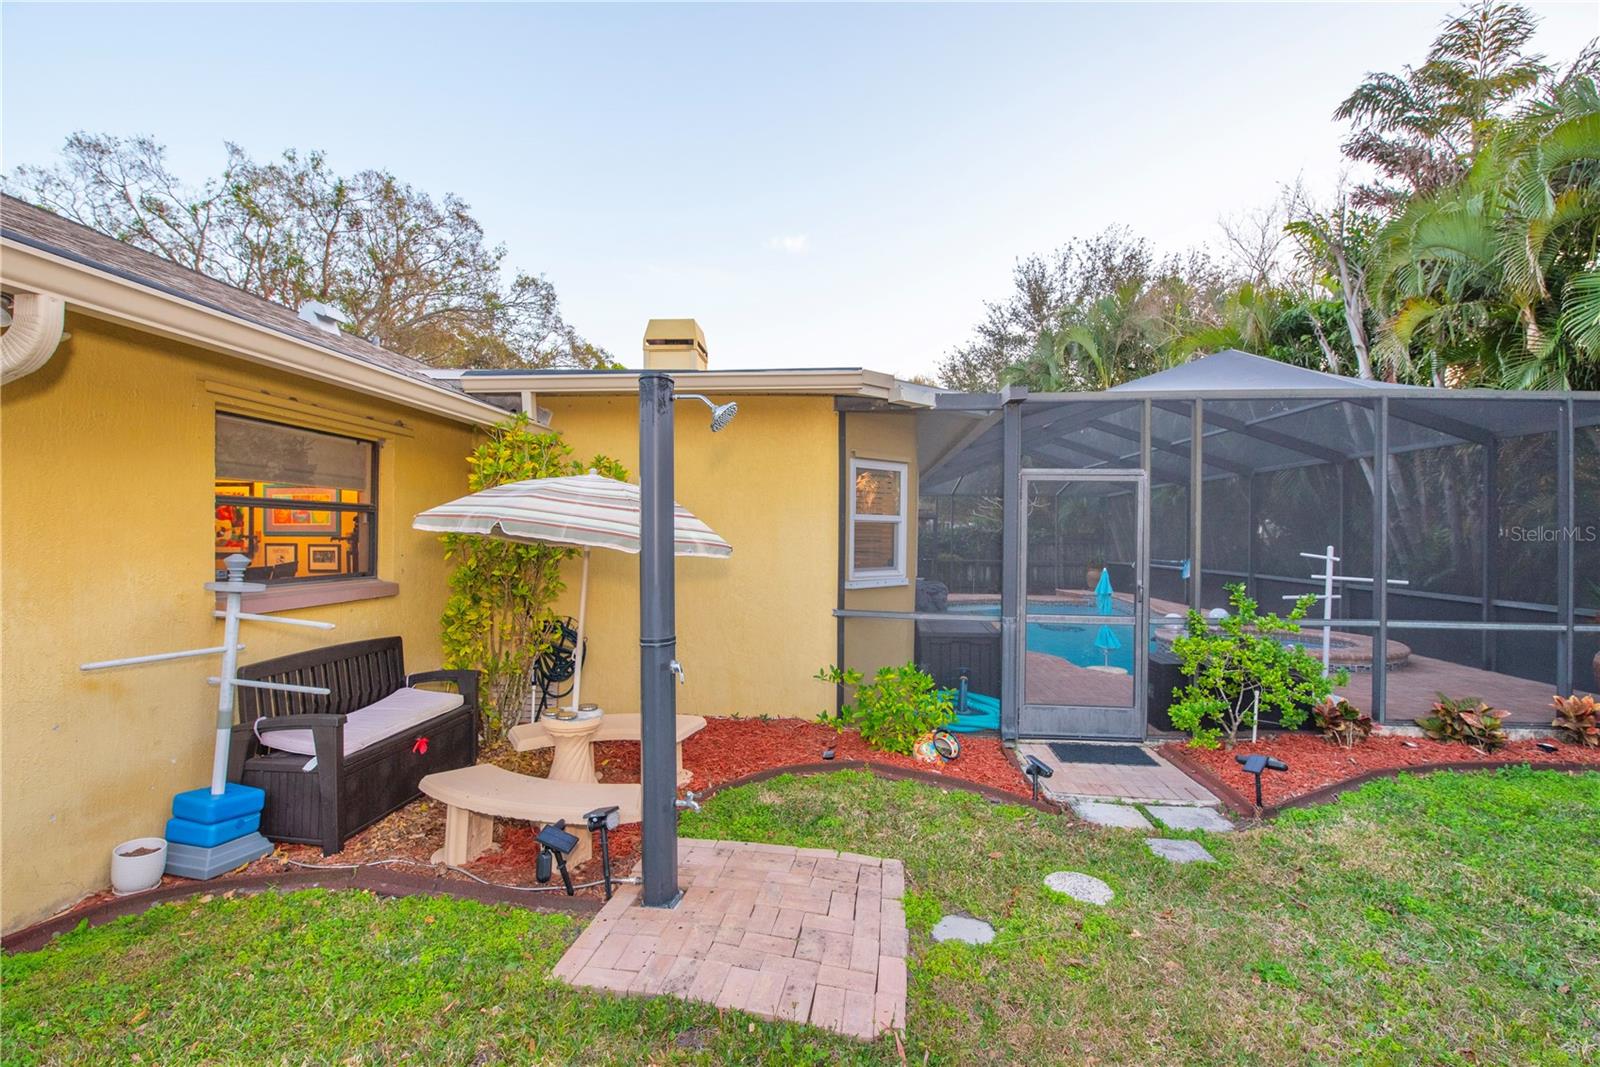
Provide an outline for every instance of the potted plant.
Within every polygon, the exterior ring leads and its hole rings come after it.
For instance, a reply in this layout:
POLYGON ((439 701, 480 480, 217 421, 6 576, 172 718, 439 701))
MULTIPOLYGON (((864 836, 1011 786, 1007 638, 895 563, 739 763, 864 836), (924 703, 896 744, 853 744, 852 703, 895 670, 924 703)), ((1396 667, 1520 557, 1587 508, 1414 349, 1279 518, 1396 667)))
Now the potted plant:
POLYGON ((125 895, 151 889, 159 884, 165 869, 167 854, 167 841, 159 837, 142 837, 123 842, 112 850, 111 869, 111 882, 113 890, 117 895, 125 895))

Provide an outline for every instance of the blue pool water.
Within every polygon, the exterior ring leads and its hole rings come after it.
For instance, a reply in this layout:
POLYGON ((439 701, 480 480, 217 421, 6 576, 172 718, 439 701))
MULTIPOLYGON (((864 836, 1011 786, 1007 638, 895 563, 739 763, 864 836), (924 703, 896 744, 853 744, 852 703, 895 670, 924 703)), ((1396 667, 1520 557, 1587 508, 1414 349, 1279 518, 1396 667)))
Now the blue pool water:
POLYGON ((1115 625, 1109 627, 1122 647, 1107 651, 1094 644, 1100 628, 1099 624, 1085 625, 1029 622, 1026 628, 1027 650, 1056 657, 1081 667, 1100 665, 1119 667, 1131 673, 1133 669, 1133 627, 1115 625))
MULTIPOLYGON (((1101 665, 1119 667, 1131 673, 1133 669, 1133 625, 1114 624, 1109 627, 1122 647, 1107 651, 1095 644, 1102 624, 1047 623, 1029 622, 1026 628, 1027 650, 1056 657, 1081 667, 1101 665)), ((1097 614, 1092 598, 1081 602, 1055 601, 1032 601, 1027 608, 1031 615, 1056 615, 1068 617, 1097 614)), ((949 611, 955 614, 999 618, 1001 606, 995 600, 950 604, 949 611)), ((1126 617, 1132 615, 1132 604, 1113 600, 1113 614, 1126 617)))

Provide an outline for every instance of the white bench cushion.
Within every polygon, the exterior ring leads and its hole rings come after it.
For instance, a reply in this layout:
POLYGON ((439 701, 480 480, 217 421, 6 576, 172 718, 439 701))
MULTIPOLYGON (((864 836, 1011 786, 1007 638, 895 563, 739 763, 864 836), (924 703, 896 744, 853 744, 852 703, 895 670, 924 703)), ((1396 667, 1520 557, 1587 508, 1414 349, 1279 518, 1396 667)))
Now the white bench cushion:
MULTIPOLYGON (((394 693, 349 714, 344 727, 344 755, 348 756, 385 739, 405 732, 430 719, 461 707, 465 701, 460 693, 410 688, 402 688, 394 693)), ((311 729, 275 731, 257 735, 262 744, 276 750, 310 756, 316 753, 311 729)))

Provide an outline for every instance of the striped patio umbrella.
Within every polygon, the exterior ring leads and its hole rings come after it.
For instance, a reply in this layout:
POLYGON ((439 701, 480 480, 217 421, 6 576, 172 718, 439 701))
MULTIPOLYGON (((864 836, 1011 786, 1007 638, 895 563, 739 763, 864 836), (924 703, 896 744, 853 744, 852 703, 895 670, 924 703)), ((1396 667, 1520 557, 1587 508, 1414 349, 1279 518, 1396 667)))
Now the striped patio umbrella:
MULTIPOLYGON (((578 614, 577 657, 572 698, 574 708, 581 706, 582 658, 590 550, 599 547, 638 555, 641 547, 640 487, 591 472, 584 475, 527 480, 491 487, 424 511, 414 518, 413 527, 421 531, 486 536, 527 543, 540 543, 581 548, 583 561, 578 614)), ((732 547, 692 513, 675 503, 674 555, 725 558, 732 554, 732 547)))

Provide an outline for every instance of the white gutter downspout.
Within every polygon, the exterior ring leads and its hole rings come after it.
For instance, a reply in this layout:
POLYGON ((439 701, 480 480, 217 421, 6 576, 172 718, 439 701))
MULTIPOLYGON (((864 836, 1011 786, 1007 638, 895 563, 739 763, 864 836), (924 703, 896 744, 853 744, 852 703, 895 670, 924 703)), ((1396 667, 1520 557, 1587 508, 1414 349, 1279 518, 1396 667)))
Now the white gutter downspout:
POLYGON ((14 294, 11 324, 0 337, 0 384, 7 384, 40 368, 52 357, 63 337, 65 304, 61 297, 46 293, 19 292, 14 294))

